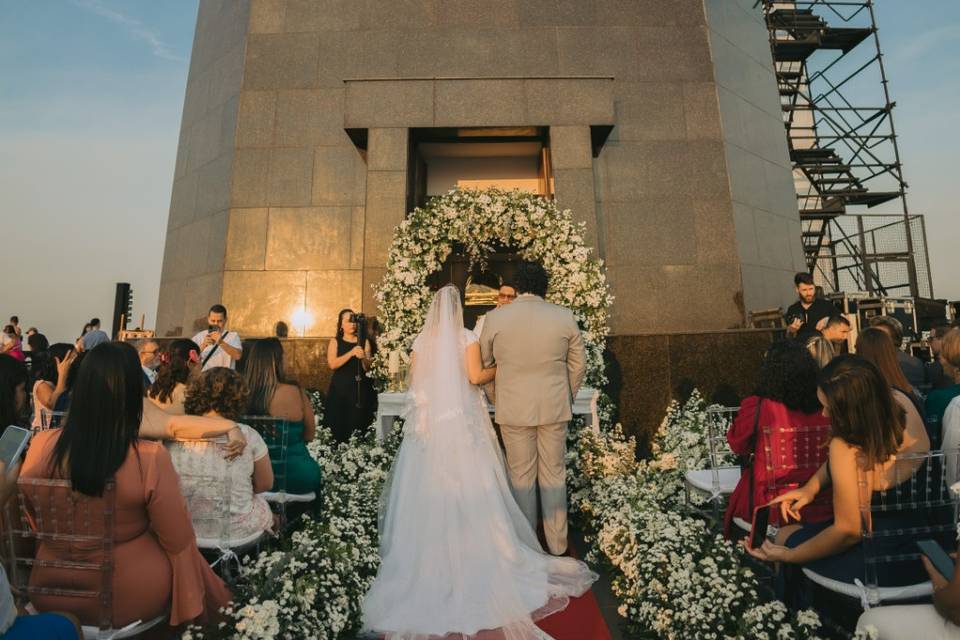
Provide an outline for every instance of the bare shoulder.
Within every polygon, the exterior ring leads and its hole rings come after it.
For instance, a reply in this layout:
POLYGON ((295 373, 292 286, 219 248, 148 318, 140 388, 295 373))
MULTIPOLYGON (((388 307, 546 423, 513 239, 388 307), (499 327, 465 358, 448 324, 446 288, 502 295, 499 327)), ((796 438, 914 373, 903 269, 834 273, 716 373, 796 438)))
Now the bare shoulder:
POLYGON ((303 408, 302 397, 302 391, 298 385, 282 383, 284 384, 279 384, 270 403, 270 414, 276 416, 296 420, 302 418, 303 408))

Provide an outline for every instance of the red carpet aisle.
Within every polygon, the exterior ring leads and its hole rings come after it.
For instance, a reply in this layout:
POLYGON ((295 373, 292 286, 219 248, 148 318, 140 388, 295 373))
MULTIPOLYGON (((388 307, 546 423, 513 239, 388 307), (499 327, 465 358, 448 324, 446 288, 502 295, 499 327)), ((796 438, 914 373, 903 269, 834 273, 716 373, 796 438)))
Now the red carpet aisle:
POLYGON ((591 590, 579 598, 572 599, 568 607, 563 611, 540 621, 537 625, 556 640, 610 640, 611 636, 602 616, 597 600, 591 590))

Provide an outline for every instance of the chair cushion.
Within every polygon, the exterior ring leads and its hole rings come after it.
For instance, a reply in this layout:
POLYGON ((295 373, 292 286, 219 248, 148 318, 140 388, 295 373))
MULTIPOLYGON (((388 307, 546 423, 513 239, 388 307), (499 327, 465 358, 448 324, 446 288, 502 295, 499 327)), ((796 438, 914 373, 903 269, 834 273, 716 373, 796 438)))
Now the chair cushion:
MULTIPOLYGON (((932 593, 932 583, 928 581, 920 584, 877 588, 878 602, 884 602, 904 600, 911 600, 928 596, 932 593)), ((865 594, 864 589, 861 585, 838 581, 824 576, 804 567, 803 572, 806 577, 816 584, 832 592, 841 594, 854 599, 862 601, 865 594)))
POLYGON ((713 470, 709 469, 688 471, 685 475, 686 481, 689 485, 695 489, 712 494, 715 489, 715 481, 720 485, 716 488, 721 495, 728 495, 732 494, 740 479, 741 471, 739 467, 725 467, 713 470))
POLYGON ((310 502, 316 499, 316 493, 312 492, 304 494, 293 494, 282 492, 266 492, 259 494, 269 502, 281 503, 298 502, 310 502))
POLYGON ((100 629, 96 626, 82 625, 82 631, 84 640, 95 640, 102 637, 111 638, 111 640, 120 640, 138 635, 156 626, 167 619, 166 614, 145 622, 138 621, 119 629, 111 629, 101 633, 100 629))
POLYGON ((243 538, 231 539, 224 541, 214 538, 197 538, 197 546, 202 549, 216 549, 220 548, 229 549, 236 549, 254 544, 267 533, 263 531, 257 531, 243 538))

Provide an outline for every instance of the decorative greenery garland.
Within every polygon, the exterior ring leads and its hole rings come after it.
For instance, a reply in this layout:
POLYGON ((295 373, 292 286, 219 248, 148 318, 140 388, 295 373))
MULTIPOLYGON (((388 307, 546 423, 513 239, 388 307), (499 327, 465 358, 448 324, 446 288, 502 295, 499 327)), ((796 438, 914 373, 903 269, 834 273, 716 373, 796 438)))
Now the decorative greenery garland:
POLYGON ((427 283, 430 276, 440 270, 444 262, 455 248, 463 251, 473 264, 483 264, 497 244, 519 251, 523 258, 541 262, 551 278, 547 299, 572 310, 582 330, 587 354, 586 385, 600 389, 605 382, 603 356, 609 308, 613 301, 599 260, 590 258, 590 249, 584 245, 585 225, 573 221, 570 211, 558 209, 553 202, 527 192, 490 189, 480 191, 455 189, 444 195, 433 198, 423 207, 414 209, 398 227, 389 254, 386 273, 376 289, 378 315, 383 331, 378 338, 379 351, 372 372, 383 381, 388 378, 387 359, 390 352, 407 352, 421 329, 432 295, 427 283))

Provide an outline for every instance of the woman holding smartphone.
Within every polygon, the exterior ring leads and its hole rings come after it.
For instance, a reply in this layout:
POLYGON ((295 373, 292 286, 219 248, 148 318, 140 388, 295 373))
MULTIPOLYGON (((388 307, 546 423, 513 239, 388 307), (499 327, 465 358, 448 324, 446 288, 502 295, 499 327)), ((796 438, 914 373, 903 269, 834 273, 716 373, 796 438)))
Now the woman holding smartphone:
MULTIPOLYGON (((898 454, 924 454, 929 451, 929 440, 922 425, 907 421, 904 409, 897 404, 884 378, 874 365, 857 356, 841 355, 823 369, 818 380, 818 396, 831 425, 827 461, 805 485, 776 498, 784 522, 799 521, 801 508, 811 503, 819 492, 829 486, 833 489, 833 519, 822 523, 781 526, 775 542, 766 541, 757 549, 744 544, 750 554, 762 560, 804 566, 828 578, 851 584, 865 576, 858 478, 864 477, 873 503, 880 493, 907 484, 920 467, 915 460, 897 461, 898 454)), ((884 586, 912 584, 926 580, 927 576, 919 563, 880 564, 879 582, 884 586)), ((924 524, 908 522, 902 514, 885 515, 877 512, 873 517, 873 529, 878 530, 924 524)), ((891 541, 892 545, 909 545, 909 549, 889 549, 889 553, 915 553, 915 546, 910 539, 891 541)))

